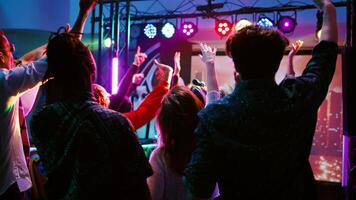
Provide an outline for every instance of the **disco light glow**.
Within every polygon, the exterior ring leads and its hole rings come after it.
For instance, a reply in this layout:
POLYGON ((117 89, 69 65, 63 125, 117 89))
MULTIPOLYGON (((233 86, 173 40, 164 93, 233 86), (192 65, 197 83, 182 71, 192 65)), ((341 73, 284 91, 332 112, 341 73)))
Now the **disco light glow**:
POLYGON ((233 27, 232 23, 227 20, 217 20, 215 23, 215 31, 219 36, 223 37, 229 35, 233 29, 233 27))
POLYGON ((278 21, 278 29, 284 33, 290 33, 294 31, 296 27, 297 23, 295 19, 289 16, 281 16, 278 21))
POLYGON ((112 42, 111 38, 106 38, 104 41, 104 45, 106 48, 110 48, 112 44, 112 42))
POLYGON ((234 28, 234 32, 237 32, 247 26, 253 25, 251 24, 253 23, 248 20, 246 19, 241 19, 235 24, 234 28))
POLYGON ((184 22, 181 27, 182 27, 181 30, 182 33, 187 37, 192 37, 196 34, 198 30, 196 25, 191 22, 184 22))
POLYGON ((261 27, 265 28, 270 29, 274 27, 274 23, 270 18, 263 16, 264 17, 260 17, 256 24, 261 27))
POLYGON ((144 29, 144 33, 148 38, 153 39, 155 36, 156 38, 157 32, 157 28, 152 24, 147 24, 144 29))
POLYGON ((118 86, 119 82, 118 80, 119 72, 119 61, 117 57, 113 57, 112 62, 112 77, 111 90, 111 94, 117 94, 118 90, 118 86))
POLYGON ((161 30, 162 35, 166 38, 172 38, 174 35, 176 31, 176 30, 175 26, 171 23, 168 22, 164 24, 161 30))

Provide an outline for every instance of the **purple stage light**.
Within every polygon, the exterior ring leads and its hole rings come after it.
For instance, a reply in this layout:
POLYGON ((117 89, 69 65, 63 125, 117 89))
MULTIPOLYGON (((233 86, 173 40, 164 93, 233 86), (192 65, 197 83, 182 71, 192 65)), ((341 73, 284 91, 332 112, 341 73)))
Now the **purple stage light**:
POLYGON ((295 19, 289 16, 282 16, 279 18, 278 25, 278 29, 284 33, 290 33, 294 31, 296 27, 297 23, 295 19))
POLYGON ((197 31, 198 30, 196 25, 191 22, 184 22, 181 27, 181 32, 187 37, 193 37, 197 31))
POLYGON ((114 57, 112 60, 112 77, 111 90, 111 94, 117 94, 118 90, 118 86, 119 82, 118 80, 119 72, 119 61, 117 57, 114 57))

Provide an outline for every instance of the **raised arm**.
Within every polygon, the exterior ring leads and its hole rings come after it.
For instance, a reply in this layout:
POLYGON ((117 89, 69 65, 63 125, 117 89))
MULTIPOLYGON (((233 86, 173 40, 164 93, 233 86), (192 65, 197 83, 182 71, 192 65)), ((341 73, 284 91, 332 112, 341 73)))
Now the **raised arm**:
MULTIPOLYGON (((78 37, 81 38, 85 23, 88 16, 91 10, 95 5, 97 1, 98 0, 81 0, 80 3, 80 10, 77 18, 73 28, 70 32, 77 33, 78 33, 78 37)), ((35 61, 45 56, 46 51, 47 47, 47 43, 27 53, 20 58, 19 59, 23 65, 27 64, 30 62, 35 61)), ((68 27, 67 25, 66 29, 70 29, 68 27)))
POLYGON ((175 52, 174 59, 174 70, 171 83, 171 88, 172 88, 179 84, 178 83, 180 75, 181 67, 180 60, 181 60, 180 56, 180 52, 175 52))
POLYGON ((336 10, 334 6, 330 0, 313 0, 319 8, 323 10, 324 15, 321 40, 319 44, 313 49, 312 57, 308 63, 305 70, 303 72, 302 76, 292 79, 288 78, 281 82, 281 85, 292 90, 297 90, 295 94, 300 94, 296 97, 302 97, 303 101, 306 105, 310 105, 316 107, 320 105, 324 99, 328 91, 328 88, 332 80, 335 71, 338 49, 337 43, 338 37, 337 25, 336 20, 336 10))
POLYGON ((320 39, 321 41, 323 40, 337 43, 338 39, 338 31, 336 15, 336 9, 335 7, 330 0, 313 0, 317 7, 324 13, 323 16, 323 22, 321 35, 320 39))
POLYGON ((111 101, 110 108, 115 110, 116 109, 120 107, 125 97, 130 89, 132 85, 132 79, 134 75, 138 72, 140 65, 144 62, 147 57, 147 55, 146 54, 141 52, 141 50, 140 46, 138 46, 133 63, 126 72, 119 84, 117 94, 111 96, 111 101))
POLYGON ((289 65, 287 71, 287 75, 289 75, 294 76, 295 74, 293 63, 293 61, 294 57, 299 50, 303 44, 303 41, 301 40, 297 40, 296 42, 292 44, 292 48, 290 52, 289 53, 288 57, 289 65))
POLYGON ((202 61, 205 65, 207 73, 207 104, 211 103, 220 99, 220 96, 219 89, 216 77, 215 68, 215 60, 217 48, 212 48, 206 44, 201 43, 200 46, 202 54, 201 53, 200 57, 202 61))
POLYGON ((80 9, 78 16, 72 29, 71 32, 75 33, 79 33, 78 34, 79 39, 81 39, 84 28, 85 23, 90 12, 95 6, 98 1, 99 0, 80 0, 80 5, 79 3, 80 9))

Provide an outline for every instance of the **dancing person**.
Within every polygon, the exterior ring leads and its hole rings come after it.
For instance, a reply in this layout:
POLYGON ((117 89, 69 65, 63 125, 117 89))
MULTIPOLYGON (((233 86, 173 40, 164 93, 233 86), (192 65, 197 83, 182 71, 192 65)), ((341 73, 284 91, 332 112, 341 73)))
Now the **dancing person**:
MULTIPOLYGON (((194 130, 198 123, 198 118, 197 113, 204 107, 204 103, 188 88, 183 86, 176 86, 164 97, 161 108, 157 117, 157 128, 159 131, 159 137, 158 148, 153 151, 149 160, 154 172, 152 176, 148 178, 148 183, 150 190, 151 196, 153 200, 187 199, 187 193, 184 187, 183 176, 183 172, 187 164, 191 157, 191 153, 195 149, 196 141, 194 134, 194 130)), ((208 92, 216 91, 217 95, 212 95, 208 96, 208 102, 215 102, 219 97, 217 81, 216 82, 214 64, 215 60, 216 50, 205 44, 201 44, 202 53, 201 58, 207 68, 207 72, 208 82, 208 92)))
MULTIPOLYGON (((8 40, 4 33, 0 31, 0 93, 1 97, 0 102, 0 127, 1 131, 0 138, 0 199, 24 199, 24 192, 28 190, 31 186, 31 181, 25 158, 20 134, 19 115, 19 97, 24 93, 39 84, 40 84, 47 70, 47 62, 30 62, 43 55, 46 45, 44 45, 27 54, 21 58, 22 64, 14 68, 14 61, 13 56, 14 46, 8 40)), ((94 4, 92 0, 80 0, 80 12, 74 26, 72 31, 77 32, 82 32, 86 19, 91 9, 94 4)))
POLYGON ((337 31, 336 10, 330 0, 314 0, 318 8, 324 11, 323 29, 320 43, 314 47, 312 57, 301 76, 297 77, 287 77, 278 86, 274 78, 288 42, 287 38, 275 30, 267 29, 254 25, 245 27, 233 34, 226 48, 228 55, 232 57, 236 71, 241 75, 241 82, 236 87, 234 92, 216 103, 209 106, 199 113, 200 121, 196 131, 197 147, 192 154, 192 158, 185 171, 186 185, 191 199, 208 199, 217 181, 222 199, 316 199, 315 181, 308 159, 310 154, 316 123, 318 109, 327 94, 329 85, 334 74, 338 50, 337 43, 338 35, 337 31))
MULTIPOLYGON (((151 92, 147 95, 136 109, 132 111, 123 113, 124 116, 128 118, 132 125, 135 130, 139 129, 141 127, 146 124, 150 121, 156 116, 157 112, 161 106, 162 100, 164 96, 168 93, 172 75, 172 68, 166 65, 164 65, 155 60, 155 63, 160 70, 162 70, 162 76, 160 76, 160 81, 157 86, 155 86, 151 92)), ((94 84, 94 96, 97 102, 105 107, 109 107, 110 103, 110 96, 105 89, 101 85, 94 84)))
POLYGON ((64 32, 55 34, 48 44, 47 53, 48 70, 45 76, 54 78, 46 84, 47 105, 32 117, 31 124, 31 130, 33 141, 36 146, 48 177, 46 184, 46 192, 48 199, 98 199, 116 197, 120 199, 149 199, 149 193, 145 179, 152 174, 150 166, 128 120, 120 114, 112 110, 105 108, 93 101, 91 92, 95 74, 96 65, 90 50, 79 40, 76 34, 64 32))

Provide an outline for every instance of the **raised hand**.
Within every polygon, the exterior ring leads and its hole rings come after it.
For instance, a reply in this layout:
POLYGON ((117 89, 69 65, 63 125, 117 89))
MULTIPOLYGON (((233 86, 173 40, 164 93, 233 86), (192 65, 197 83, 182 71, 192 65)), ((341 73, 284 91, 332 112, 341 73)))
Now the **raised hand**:
POLYGON ((162 79, 167 81, 170 82, 172 77, 173 70, 172 67, 169 66, 161 63, 159 63, 155 58, 154 62, 158 68, 159 71, 160 69, 163 73, 162 79))
POLYGON ((136 85, 139 85, 142 81, 144 78, 144 74, 140 73, 136 73, 138 74, 134 74, 132 78, 132 83, 136 85))
POLYGON ((134 60, 133 65, 139 66, 146 60, 147 56, 146 54, 141 52, 141 49, 139 45, 137 48, 137 49, 134 60))
POLYGON ((296 54, 302 46, 304 42, 301 40, 297 40, 296 42, 292 44, 292 48, 290 52, 289 53, 289 57, 296 55, 296 54))
POLYGON ((201 59, 205 64, 210 63, 214 63, 215 61, 216 53, 217 49, 216 48, 212 48, 208 45, 204 43, 200 43, 201 52, 203 52, 199 55, 201 59))
POLYGON ((98 1, 99 0, 80 0, 80 5, 79 3, 80 9, 81 11, 85 11, 87 12, 94 8, 94 7, 98 1))
POLYGON ((208 92, 213 91, 217 91, 219 90, 217 81, 216 77, 215 68, 215 60, 217 48, 212 48, 208 45, 204 43, 200 43, 201 52, 203 52, 199 55, 201 59, 204 63, 205 63, 207 75, 207 88, 208 92))

